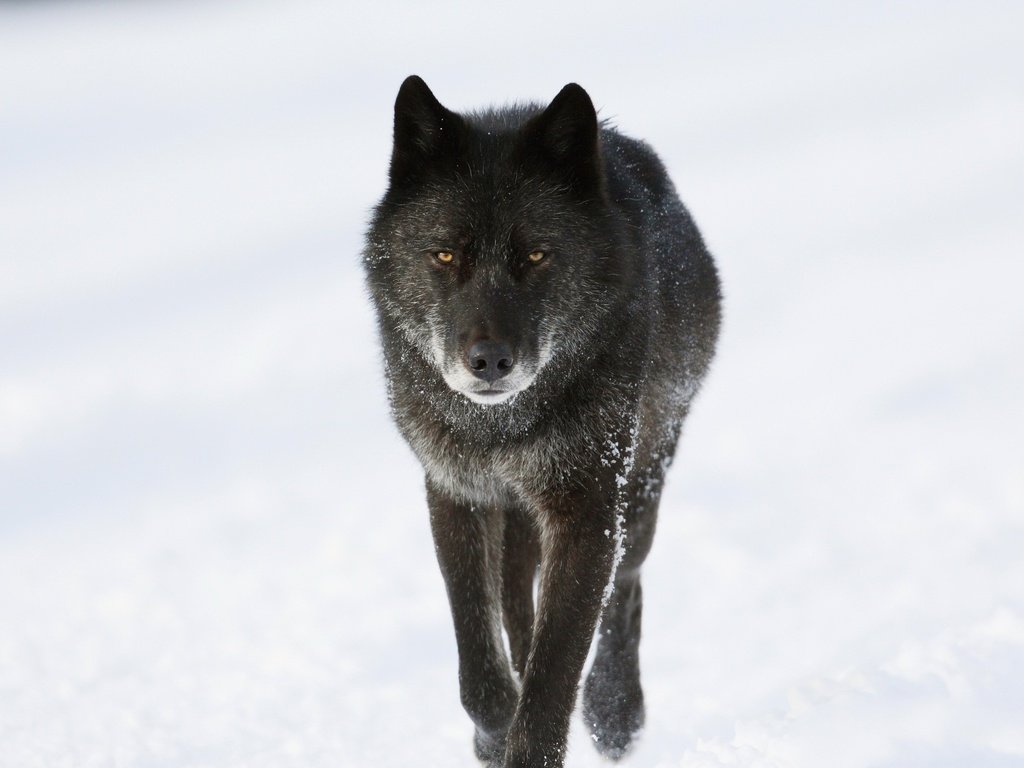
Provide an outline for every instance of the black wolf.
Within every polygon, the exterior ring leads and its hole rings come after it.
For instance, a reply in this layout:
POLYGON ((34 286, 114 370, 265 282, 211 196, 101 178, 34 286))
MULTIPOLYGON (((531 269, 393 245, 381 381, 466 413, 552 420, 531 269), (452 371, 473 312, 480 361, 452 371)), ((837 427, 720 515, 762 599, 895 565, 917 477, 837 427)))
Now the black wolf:
POLYGON ((475 724, 475 753, 490 766, 561 766, 581 672, 600 618, 597 655, 583 687, 583 715, 599 750, 613 758, 622 756, 645 719, 638 663, 641 611, 640 568, 651 546, 660 493, 688 409, 712 358, 720 321, 719 281, 712 259, 653 150, 598 121, 591 99, 579 85, 567 84, 548 106, 516 106, 461 115, 444 108, 418 76, 403 82, 396 101, 390 183, 371 220, 364 256, 369 288, 377 309, 390 401, 398 427, 422 463, 435 546, 454 618, 462 703, 475 724), (533 586, 539 572, 538 607, 534 609, 533 586))

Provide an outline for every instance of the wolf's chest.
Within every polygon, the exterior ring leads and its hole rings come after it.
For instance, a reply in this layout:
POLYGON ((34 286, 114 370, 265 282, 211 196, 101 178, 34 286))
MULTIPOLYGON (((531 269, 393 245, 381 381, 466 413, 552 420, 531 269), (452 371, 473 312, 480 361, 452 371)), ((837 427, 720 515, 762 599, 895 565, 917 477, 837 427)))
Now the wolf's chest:
POLYGON ((415 428, 404 431, 408 440, 431 481, 457 498, 480 504, 517 504, 538 489, 548 486, 558 478, 564 465, 564 454, 559 441, 548 437, 542 440, 517 440, 485 447, 468 441, 460 441, 456 435, 438 428, 415 428))

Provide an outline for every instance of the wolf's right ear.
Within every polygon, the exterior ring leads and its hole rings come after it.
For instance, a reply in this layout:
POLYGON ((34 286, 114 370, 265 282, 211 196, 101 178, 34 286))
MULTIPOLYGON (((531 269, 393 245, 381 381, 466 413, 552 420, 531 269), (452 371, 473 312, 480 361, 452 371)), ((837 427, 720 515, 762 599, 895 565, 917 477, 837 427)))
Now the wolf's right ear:
POLYGON ((392 183, 403 180, 414 174, 431 160, 439 156, 448 148, 454 146, 462 122, 460 117, 440 104, 423 80, 415 75, 410 75, 401 85, 395 103, 393 155, 391 160, 390 175, 392 183))

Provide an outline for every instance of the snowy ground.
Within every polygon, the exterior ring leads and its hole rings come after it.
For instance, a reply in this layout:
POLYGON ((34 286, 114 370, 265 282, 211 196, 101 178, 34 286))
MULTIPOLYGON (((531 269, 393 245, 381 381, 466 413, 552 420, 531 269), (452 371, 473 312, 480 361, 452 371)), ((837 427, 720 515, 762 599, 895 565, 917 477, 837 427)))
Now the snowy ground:
MULTIPOLYGON (((0 766, 472 767, 469 723, 458 703, 454 642, 428 530, 418 467, 388 421, 371 318, 357 262, 367 211, 384 187, 392 101, 402 77, 417 71, 453 109, 513 98, 546 99, 575 79, 625 131, 647 138, 662 154, 719 260, 729 303, 720 356, 690 422, 664 503, 661 530, 647 569, 643 668, 650 724, 627 766, 689 768, 999 768, 1024 765, 1024 161, 1024 6, 1013 3, 702 4, 514 4, 514 10, 407 3, 9 3, 0 6, 0 766)), ((576 722, 568 766, 601 766, 576 722)))

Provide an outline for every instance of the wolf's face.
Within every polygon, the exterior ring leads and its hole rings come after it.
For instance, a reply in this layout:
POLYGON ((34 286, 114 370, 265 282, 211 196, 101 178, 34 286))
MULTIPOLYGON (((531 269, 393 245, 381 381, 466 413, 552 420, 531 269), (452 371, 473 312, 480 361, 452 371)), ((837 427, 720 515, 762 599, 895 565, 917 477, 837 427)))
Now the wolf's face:
MULTIPOLYGON (((614 265, 616 233, 611 231, 601 179, 597 120, 591 100, 579 86, 566 86, 547 109, 526 114, 523 110, 464 118, 442 107, 419 78, 407 79, 396 100, 395 141, 388 192, 376 212, 365 256, 378 309, 435 366, 451 389, 482 405, 499 404, 528 388, 547 367, 568 349, 578 351, 595 331, 611 285, 620 277, 614 265)), ((406 361, 386 360, 388 367, 406 365, 406 361)))

